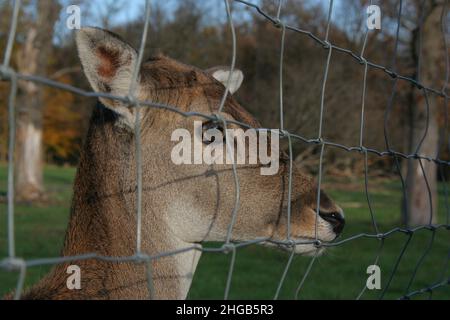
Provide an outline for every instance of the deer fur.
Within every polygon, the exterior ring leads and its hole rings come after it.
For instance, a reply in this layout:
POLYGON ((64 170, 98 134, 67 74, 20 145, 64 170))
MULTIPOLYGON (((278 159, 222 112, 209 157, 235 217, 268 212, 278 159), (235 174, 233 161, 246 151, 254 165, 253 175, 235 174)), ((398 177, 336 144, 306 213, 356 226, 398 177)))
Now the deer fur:
MULTIPOLYGON (((169 158, 174 142, 170 141, 171 132, 177 128, 191 129, 194 120, 207 121, 199 117, 185 117, 167 110, 141 107, 140 112, 140 133, 142 150, 143 189, 142 212, 142 252, 151 255, 193 246, 201 247, 203 241, 225 241, 234 203, 235 187, 231 165, 174 165, 169 158)), ((135 108, 111 99, 101 98, 92 115, 75 180, 70 219, 62 252, 63 257, 93 252, 105 256, 130 256, 136 253, 136 207, 135 108)), ((145 299, 149 297, 147 286, 145 264, 133 262, 111 262, 92 259, 58 264, 37 284, 23 294, 23 299, 145 299), (69 290, 66 285, 67 276, 66 269, 73 263, 81 268, 81 290, 69 290)), ((207 114, 215 113, 223 95, 230 70, 223 68, 215 68, 205 71, 183 64, 163 55, 156 55, 141 65, 135 96, 139 99, 177 106, 181 111, 195 111, 207 114)), ((258 165, 237 165, 240 187, 240 203, 232 235, 232 241, 243 241, 263 237, 279 240, 286 240, 289 161, 285 154, 280 154, 280 168, 277 174, 270 176, 260 175, 258 165)), ((113 33, 97 28, 84 28, 76 33, 77 46, 84 71, 93 89, 98 92, 127 96, 132 72, 137 62, 137 51, 113 33)), ((312 178, 293 166, 291 236, 296 240, 315 239, 317 219, 317 237, 325 242, 334 240, 343 228, 342 211, 322 190, 320 200, 320 216, 316 215, 317 187, 312 178), (336 216, 342 225, 337 228, 336 216)), ((186 298, 201 251, 191 251, 151 261, 155 299, 182 299, 186 298)), ((228 120, 236 120, 258 128, 258 123, 229 93, 221 116, 228 120)), ((231 77, 230 94, 239 88, 243 78, 242 71, 234 71, 231 77)), ((320 250, 311 244, 296 245, 295 252, 301 254, 310 254, 320 250)))

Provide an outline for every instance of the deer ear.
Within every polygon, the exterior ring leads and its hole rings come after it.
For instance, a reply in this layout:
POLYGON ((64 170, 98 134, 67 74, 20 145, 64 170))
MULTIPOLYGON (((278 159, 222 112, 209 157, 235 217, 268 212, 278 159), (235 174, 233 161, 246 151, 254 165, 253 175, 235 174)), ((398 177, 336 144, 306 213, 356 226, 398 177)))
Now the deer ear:
POLYGON ((244 78, 242 71, 238 69, 233 69, 232 73, 230 69, 231 68, 225 67, 215 67, 207 70, 205 71, 208 73, 221 83, 226 87, 231 72, 231 77, 229 86, 229 90, 231 94, 233 94, 238 90, 242 83, 244 78))
MULTIPOLYGON (((76 32, 76 41, 78 52, 83 68, 85 74, 93 90, 100 93, 107 93, 118 96, 128 96, 131 80, 137 61, 137 51, 113 33, 99 28, 86 27, 81 29, 76 32)), ((130 110, 126 107, 124 103, 112 99, 100 98, 101 102, 107 107, 126 117, 132 116, 130 110)))

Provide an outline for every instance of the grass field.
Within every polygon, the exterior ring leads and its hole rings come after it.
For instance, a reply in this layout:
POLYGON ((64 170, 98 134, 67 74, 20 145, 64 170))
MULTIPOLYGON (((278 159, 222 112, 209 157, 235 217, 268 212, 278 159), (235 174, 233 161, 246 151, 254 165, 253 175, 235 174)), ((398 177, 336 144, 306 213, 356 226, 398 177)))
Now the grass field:
MULTIPOLYGON (((29 206, 17 204, 15 220, 17 255, 26 258, 51 257, 58 256, 61 247, 68 218, 72 186, 75 169, 49 166, 45 170, 45 183, 51 200, 48 205, 29 206)), ((366 270, 374 261, 380 242, 375 239, 361 238, 330 249, 324 255, 317 259, 300 293, 300 299, 354 299, 365 285, 367 277, 366 270)), ((231 285, 230 298, 241 299, 272 299, 289 256, 287 253, 255 245, 237 250, 236 262, 231 285)), ((192 299, 222 299, 231 255, 220 253, 206 253, 201 258, 189 296, 192 299)), ((362 183, 355 182, 344 188, 327 190, 345 210, 347 223, 341 240, 362 232, 374 233, 362 183)), ((424 259, 411 286, 410 292, 449 278, 449 270, 446 264, 449 252, 450 234, 446 229, 438 229, 428 255, 424 259)), ((380 230, 385 232, 399 225, 400 184, 394 181, 371 182, 369 187, 374 211, 380 230)), ((416 265, 430 243, 432 234, 429 230, 421 230, 414 234, 394 276, 385 298, 394 299, 404 294, 416 265)), ((397 233, 386 239, 379 263, 381 270, 382 290, 367 290, 361 298, 366 299, 378 298, 387 283, 396 261, 408 237, 402 233, 397 233)), ((285 299, 293 299, 295 291, 309 263, 311 258, 295 256, 279 297, 285 299)), ((6 229, 6 204, 0 203, 0 258, 7 254, 6 229)), ((0 296, 14 288, 17 278, 17 273, 0 270, 0 296)), ((49 267, 35 267, 27 270, 26 287, 35 282, 48 271, 49 267)), ((450 286, 446 285, 432 292, 432 299, 450 299, 450 286)), ((6 167, 0 164, 0 195, 6 195, 6 167)), ((440 185, 439 222, 445 223, 444 195, 440 185)), ((430 294, 422 294, 416 299, 428 299, 430 294)), ((218 244, 206 244, 213 247, 218 244)))

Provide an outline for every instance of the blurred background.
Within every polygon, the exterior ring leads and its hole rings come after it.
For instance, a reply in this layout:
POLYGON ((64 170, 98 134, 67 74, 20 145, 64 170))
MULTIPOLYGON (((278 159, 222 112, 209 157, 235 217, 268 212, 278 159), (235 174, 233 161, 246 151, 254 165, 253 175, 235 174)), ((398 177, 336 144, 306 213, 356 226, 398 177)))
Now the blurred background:
MULTIPOLYGON (((34 83, 20 81, 17 98, 16 193, 16 224, 18 255, 28 258, 58 256, 68 218, 73 179, 81 148, 95 100, 34 83)), ((415 226, 433 223, 448 224, 448 199, 445 182, 449 177, 449 166, 431 161, 379 155, 368 152, 366 168, 364 153, 329 146, 325 148, 323 163, 323 185, 343 207, 347 215, 348 226, 344 232, 344 238, 361 233, 374 233, 370 208, 381 231, 385 232, 396 227, 415 226)), ((66 27, 69 5, 79 5, 82 26, 97 26, 116 32, 137 49, 143 28, 144 0, 45 1, 27 0, 21 7, 11 66, 20 73, 38 75, 90 91, 89 86, 80 66, 71 30, 66 27)), ((407 81, 393 77, 379 68, 368 67, 362 142, 366 148, 381 151, 391 150, 449 161, 448 101, 407 81)), ((403 0, 398 38, 396 42, 399 0, 371 1, 381 7, 381 29, 369 31, 364 51, 365 59, 441 92, 448 89, 449 15, 446 1, 403 0)), ((160 52, 185 63, 206 69, 216 65, 230 65, 232 44, 224 2, 219 0, 153 0, 151 4, 151 19, 145 57, 160 52)), ((245 79, 235 98, 267 128, 279 128, 279 66, 281 31, 251 7, 231 1, 237 44, 237 67, 243 71, 245 79)), ((305 34, 286 30, 283 73, 284 121, 287 130, 310 140, 318 136, 322 85, 328 51, 305 34)), ((400 255, 409 236, 400 233, 386 239, 380 255, 383 288, 389 285, 386 297, 397 298, 408 292, 447 279, 450 236, 445 228, 434 232, 424 229, 414 234, 405 253, 400 255)), ((323 138, 329 142, 352 147, 359 147, 364 65, 348 54, 333 50, 327 79, 324 104, 323 138)), ((300 294, 303 298, 355 298, 365 285, 367 268, 379 253, 380 240, 362 238, 332 249, 317 261, 300 294)), ((272 298, 289 255, 257 246, 239 250, 230 295, 234 298, 272 298)), ((360 55, 365 41, 368 0, 341 0, 334 3, 329 36, 329 42, 360 55)), ((307 31, 323 39, 326 31, 329 1, 285 0, 282 4, 280 18, 286 24, 307 31)), ((221 298, 226 279, 230 256, 204 253, 190 293, 190 298, 221 298)), ((0 81, 0 256, 6 255, 6 172, 8 127, 7 106, 10 82, 0 81)), ((319 168, 320 146, 293 140, 293 156, 304 170, 316 176, 319 168)), ((282 298, 291 298, 309 262, 309 258, 296 257, 281 293, 282 298)), ((12 1, 0 0, 0 53, 4 53, 12 12, 12 1)), ((17 275, 0 270, 0 295, 14 288, 17 275)), ((277 15, 279 0, 252 0, 272 17, 277 15)), ((37 266, 29 271, 27 283, 33 283, 49 269, 37 266)), ((450 299, 450 287, 443 286, 433 294, 433 298, 450 299)), ((366 291, 362 298, 377 298, 381 291, 366 291)))

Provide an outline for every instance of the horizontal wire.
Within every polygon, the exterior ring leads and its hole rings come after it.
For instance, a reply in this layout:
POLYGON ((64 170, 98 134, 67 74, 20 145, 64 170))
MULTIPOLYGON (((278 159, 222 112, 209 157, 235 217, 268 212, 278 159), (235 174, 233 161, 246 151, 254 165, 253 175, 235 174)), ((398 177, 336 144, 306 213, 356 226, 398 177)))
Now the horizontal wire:
MULTIPOLYGON (((281 240, 275 240, 268 238, 259 238, 251 240, 239 242, 231 242, 224 246, 220 247, 214 247, 200 248, 197 246, 191 246, 176 250, 168 251, 153 255, 148 255, 144 253, 127 256, 119 256, 115 257, 102 255, 95 253, 88 253, 79 255, 49 258, 40 258, 36 259, 22 260, 26 267, 63 263, 78 260, 86 260, 93 259, 110 262, 125 262, 138 261, 143 262, 162 258, 187 252, 193 250, 203 252, 229 252, 231 248, 240 248, 249 246, 255 244, 269 243, 286 247, 287 249, 293 245, 308 245, 312 244, 318 247, 335 247, 357 239, 363 238, 384 239, 396 234, 401 233, 408 235, 421 230, 426 230, 434 232, 439 229, 445 229, 445 231, 450 231, 450 225, 444 224, 438 224, 436 225, 418 226, 414 228, 394 228, 384 233, 375 234, 365 233, 361 233, 344 239, 339 241, 327 243, 315 239, 305 240, 292 240, 287 241, 281 240)), ((0 261, 0 268, 7 269, 14 268, 16 259, 6 258, 0 261)))
MULTIPOLYGON (((103 93, 88 91, 43 77, 34 75, 28 75, 11 71, 19 80, 31 81, 52 87, 57 88, 87 97, 107 98, 127 103, 133 104, 137 103, 141 106, 149 107, 171 111, 186 117, 196 116, 211 120, 217 120, 217 116, 213 114, 208 114, 190 111, 185 112, 180 110, 175 106, 144 100, 137 100, 133 102, 127 97, 103 93)), ((444 165, 450 166, 450 161, 446 161, 438 158, 417 154, 408 154, 393 150, 388 150, 382 151, 372 148, 357 146, 348 146, 323 139, 311 138, 307 138, 297 134, 285 130, 280 132, 280 136, 284 137, 290 135, 291 137, 304 143, 321 145, 320 144, 341 149, 350 152, 367 152, 382 157, 388 156, 395 157, 400 157, 406 159, 420 159, 444 165)), ((253 127, 243 122, 230 119, 227 119, 227 123, 235 124, 248 129, 263 130, 271 130, 271 128, 258 127, 260 128, 253 127)), ((0 75, 4 71, 0 65, 0 75)), ((7 74, 10 75, 9 71, 7 74)))

